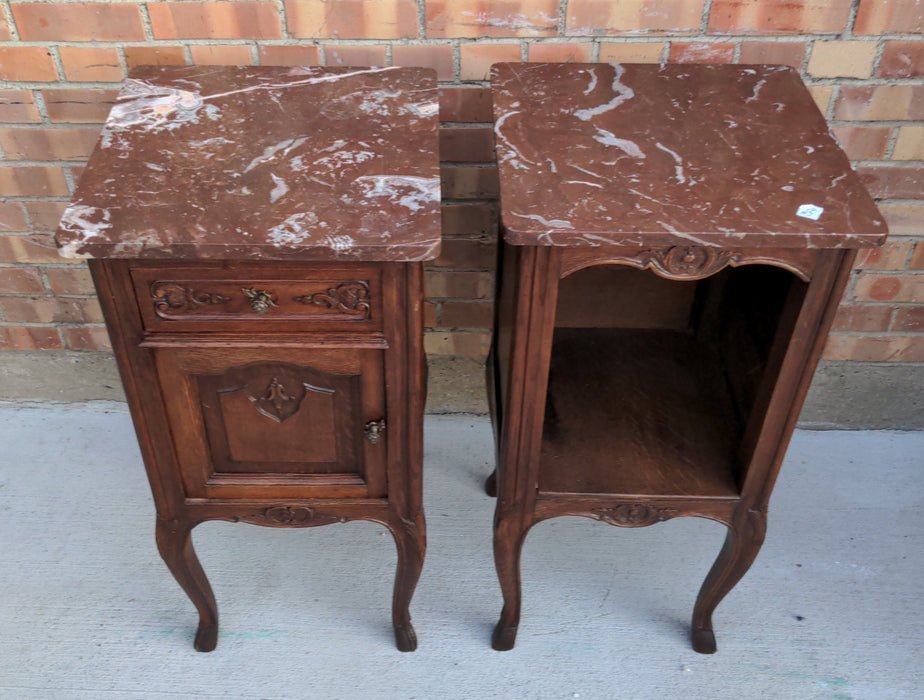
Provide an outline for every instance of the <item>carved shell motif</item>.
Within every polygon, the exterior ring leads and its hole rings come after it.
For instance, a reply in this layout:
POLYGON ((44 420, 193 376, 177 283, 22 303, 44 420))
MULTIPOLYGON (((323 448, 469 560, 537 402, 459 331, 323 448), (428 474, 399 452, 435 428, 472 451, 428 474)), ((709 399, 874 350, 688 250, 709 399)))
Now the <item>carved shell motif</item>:
POLYGON ((622 504, 614 507, 594 509, 592 513, 594 517, 604 522, 621 527, 643 527, 672 518, 677 514, 677 508, 664 508, 646 504, 634 503, 632 504, 622 504))
POLYGON ((231 518, 234 522, 241 522, 272 527, 306 527, 345 522, 347 518, 332 515, 316 513, 312 508, 305 506, 273 506, 256 512, 231 518))
POLYGON ((713 274, 728 265, 737 262, 741 254, 733 251, 697 246, 675 246, 666 250, 656 249, 642 251, 635 257, 642 268, 650 268, 657 273, 668 278, 685 279, 700 279, 713 274))

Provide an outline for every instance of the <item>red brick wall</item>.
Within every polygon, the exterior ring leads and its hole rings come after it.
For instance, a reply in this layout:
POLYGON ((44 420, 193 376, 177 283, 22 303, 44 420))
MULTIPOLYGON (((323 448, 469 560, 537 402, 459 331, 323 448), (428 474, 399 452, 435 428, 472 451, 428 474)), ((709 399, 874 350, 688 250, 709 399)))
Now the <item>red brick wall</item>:
POLYGON ((442 82, 442 135, 445 244, 443 254, 427 270, 427 349, 431 354, 481 357, 488 347, 496 223, 497 177, 491 159, 490 103, 483 80, 494 61, 688 61, 781 63, 796 66, 891 224, 892 236, 885 248, 864 254, 850 285, 824 356, 829 359, 909 363, 924 362, 924 4, 909 0, 512 0, 490 3, 465 0, 311 0, 212 2, 12 2, 0 4, 0 346, 4 350, 100 350, 108 346, 86 268, 57 257, 50 236, 127 68, 140 63, 183 64, 425 65, 436 69, 442 82))

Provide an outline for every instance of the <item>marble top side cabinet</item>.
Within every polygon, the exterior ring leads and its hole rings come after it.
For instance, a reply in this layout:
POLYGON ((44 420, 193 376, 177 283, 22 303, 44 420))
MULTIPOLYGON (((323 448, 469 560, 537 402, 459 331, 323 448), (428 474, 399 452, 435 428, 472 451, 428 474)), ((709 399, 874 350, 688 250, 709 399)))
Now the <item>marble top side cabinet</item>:
MULTIPOLYGON (((642 527, 684 515, 708 518, 728 526, 727 540, 701 589, 693 611, 692 640, 695 651, 714 653, 713 610, 750 567, 763 543, 769 497, 858 248, 882 244, 888 229, 795 71, 779 66, 500 64, 493 67, 492 85, 503 233, 494 343, 488 369, 499 464, 486 489, 497 496, 494 548, 504 605, 492 642, 499 651, 514 646, 520 617, 520 552, 529 527, 552 516, 579 515, 622 527, 642 527)), ((670 576, 670 561, 663 571, 648 576, 670 576)))
POLYGON ((394 535, 398 556, 392 611, 397 647, 406 652, 417 647, 408 608, 425 556, 425 528, 421 497, 422 427, 425 365, 422 343, 422 262, 439 253, 440 227, 436 80, 433 71, 413 68, 364 69, 189 67, 140 67, 125 82, 56 235, 64 256, 88 258, 123 380, 156 506, 156 542, 162 558, 200 613, 194 648, 208 652, 217 645, 218 621, 214 596, 190 541, 191 529, 206 519, 277 527, 307 527, 364 519, 380 523, 394 535))

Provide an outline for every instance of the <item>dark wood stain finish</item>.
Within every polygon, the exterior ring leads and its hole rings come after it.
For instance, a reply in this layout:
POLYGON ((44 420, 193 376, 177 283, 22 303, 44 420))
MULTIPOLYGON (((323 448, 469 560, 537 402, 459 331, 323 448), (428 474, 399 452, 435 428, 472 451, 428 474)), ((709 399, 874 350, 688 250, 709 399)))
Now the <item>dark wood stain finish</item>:
POLYGON ((310 527, 364 519, 380 523, 394 535, 398 556, 391 618, 399 650, 417 648, 408 608, 422 567, 426 541, 421 482, 424 387, 422 259, 436 255, 439 245, 436 78, 418 69, 371 70, 143 68, 127 82, 122 110, 114 113, 57 235, 63 254, 87 256, 120 369, 157 509, 156 540, 161 556, 200 614, 195 649, 210 652, 217 644, 218 618, 215 598, 193 548, 189 534, 201 521, 221 520, 273 527, 310 527), (129 168, 128 182, 152 184, 149 177, 192 161, 183 148, 198 149, 202 163, 196 186, 186 190, 166 180, 161 192, 113 189, 106 184, 129 168), (250 188, 252 209, 238 210, 241 192, 250 188), (268 95, 260 113, 243 115, 256 105, 255 95, 268 95), (112 151, 133 153, 127 162, 112 151))
POLYGON ((695 601, 691 638, 696 652, 714 653, 713 610, 752 565, 765 536, 767 503, 858 248, 881 243, 886 227, 794 74, 771 67, 532 65, 506 64, 494 67, 493 86, 503 231, 493 348, 488 363, 488 387, 498 454, 498 467, 485 489, 498 497, 494 523, 494 552, 504 605, 492 639, 495 650, 512 649, 520 620, 520 551, 531 525, 554 516, 579 515, 622 527, 642 527, 684 515, 709 518, 728 526, 728 538, 695 601), (800 197, 813 197, 828 214, 815 222, 794 214, 800 197))

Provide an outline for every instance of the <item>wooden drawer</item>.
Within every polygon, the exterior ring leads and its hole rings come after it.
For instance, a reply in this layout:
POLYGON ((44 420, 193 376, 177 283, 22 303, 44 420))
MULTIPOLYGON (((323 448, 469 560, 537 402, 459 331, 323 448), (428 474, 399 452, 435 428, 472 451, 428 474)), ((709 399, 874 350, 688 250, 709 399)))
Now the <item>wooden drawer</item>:
POLYGON ((130 272, 144 327, 147 332, 288 332, 302 330, 356 333, 378 331, 382 329, 382 285, 380 266, 373 264, 330 265, 326 264, 282 265, 194 263, 173 265, 136 263, 130 272))

